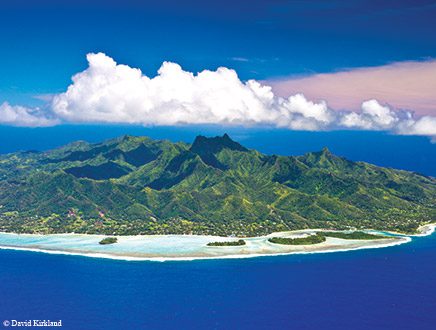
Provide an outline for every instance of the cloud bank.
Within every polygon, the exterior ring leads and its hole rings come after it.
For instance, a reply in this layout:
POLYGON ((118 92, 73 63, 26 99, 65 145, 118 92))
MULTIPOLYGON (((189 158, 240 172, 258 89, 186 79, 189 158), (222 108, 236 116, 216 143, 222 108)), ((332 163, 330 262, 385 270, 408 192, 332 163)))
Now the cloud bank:
POLYGON ((336 109, 359 110, 362 100, 369 99, 376 99, 383 103, 388 103, 398 109, 412 110, 419 115, 431 115, 436 116, 436 59, 426 61, 413 61, 399 62, 376 67, 359 68, 327 74, 317 74, 301 78, 293 78, 265 81, 272 86, 275 93, 282 96, 298 93, 302 93, 312 100, 323 99, 328 101, 329 105, 336 109))
POLYGON ((295 129, 321 129, 328 126, 333 121, 332 113, 323 102, 316 104, 307 100, 301 95, 295 95, 285 99, 275 97, 269 86, 264 86, 253 80, 242 82, 234 70, 222 67, 214 71, 205 70, 195 75, 182 69, 178 64, 167 62, 163 63, 156 77, 150 78, 142 74, 140 70, 116 64, 114 60, 103 54, 88 54, 89 68, 73 77, 73 84, 69 86, 66 92, 55 96, 52 103, 52 110, 61 119, 71 122, 90 122, 131 123, 149 125, 210 124, 237 125, 253 125, 262 124, 295 129))
POLYGON ((251 126, 262 125, 299 130, 322 130, 345 129, 385 130, 400 134, 407 134, 436 136, 435 117, 427 116, 415 119, 411 112, 393 110, 388 106, 373 99, 362 102, 360 112, 336 111, 329 107, 325 101, 314 102, 309 100, 302 94, 296 94, 285 98, 274 95, 271 87, 252 80, 242 82, 234 70, 222 67, 214 71, 205 70, 195 74, 185 71, 176 63, 164 62, 155 77, 149 78, 138 69, 116 63, 113 59, 102 53, 86 55, 89 65, 87 69, 73 76, 72 83, 64 93, 54 95, 44 111, 17 106, 12 106, 6 103, 0 106, 0 123, 22 126, 44 126, 56 124, 60 122, 77 123, 112 123, 154 125, 210 124, 251 126))
POLYGON ((0 104, 0 124, 15 126, 35 127, 48 126, 52 126, 58 124, 60 120, 53 118, 49 117, 46 113, 42 111, 38 108, 29 108, 21 106, 11 105, 5 101, 4 103, 0 104))

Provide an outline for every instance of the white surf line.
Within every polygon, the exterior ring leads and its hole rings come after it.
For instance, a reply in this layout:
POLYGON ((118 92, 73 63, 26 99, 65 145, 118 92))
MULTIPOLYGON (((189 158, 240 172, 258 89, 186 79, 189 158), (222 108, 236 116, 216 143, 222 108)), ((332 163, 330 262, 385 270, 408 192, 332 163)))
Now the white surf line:
POLYGON ((60 250, 51 250, 39 248, 30 248, 4 245, 0 245, 0 249, 7 250, 12 250, 33 252, 50 254, 67 255, 97 258, 109 259, 127 261, 153 261, 157 262, 174 261, 212 260, 221 259, 241 259, 258 257, 281 256, 289 255, 308 254, 328 253, 341 252, 345 252, 366 249, 373 249, 390 247, 407 243, 413 240, 409 237, 402 237, 402 238, 390 243, 375 245, 367 245, 350 248, 346 248, 306 251, 297 251, 276 253, 250 254, 240 254, 216 256, 192 257, 143 257, 125 256, 105 253, 91 252, 93 253, 77 252, 72 252, 60 250))
POLYGON ((422 237, 431 235, 435 232, 436 228, 436 223, 430 223, 432 224, 427 224, 419 227, 418 230, 421 232, 418 234, 409 235, 409 236, 416 237, 422 237))

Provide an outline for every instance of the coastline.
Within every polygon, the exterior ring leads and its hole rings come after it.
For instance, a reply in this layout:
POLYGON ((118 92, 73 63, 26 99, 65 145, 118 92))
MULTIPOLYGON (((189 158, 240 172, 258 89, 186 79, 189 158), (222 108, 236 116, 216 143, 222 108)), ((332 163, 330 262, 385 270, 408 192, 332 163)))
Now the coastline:
POLYGON ((401 237, 423 237, 428 236, 432 234, 436 231, 436 223, 427 223, 429 224, 422 225, 418 227, 417 232, 418 233, 412 234, 407 234, 399 232, 392 231, 388 231, 372 230, 374 229, 368 230, 368 231, 376 233, 380 233, 383 234, 383 233, 401 237))
POLYGON ((418 228, 418 234, 410 235, 409 236, 417 237, 421 237, 428 236, 432 234, 436 231, 436 223, 432 223, 424 225, 423 225, 418 228))
MULTIPOLYGON (((407 243, 413 239, 409 236, 426 236, 435 232, 436 224, 430 224, 420 227, 420 233, 415 235, 401 235, 375 240, 353 240, 334 238, 328 238, 325 242, 312 245, 281 245, 268 242, 269 237, 300 237, 319 231, 323 229, 310 229, 273 233, 265 236, 244 238, 247 244, 243 246, 215 247, 205 246, 210 241, 228 241, 229 237, 223 237, 200 235, 151 235, 117 236, 120 242, 104 246, 98 245, 98 241, 107 236, 103 235, 73 234, 66 233, 45 235, 41 234, 17 234, 0 232, 0 249, 80 256, 129 261, 183 261, 213 259, 226 259, 247 258, 296 254, 308 254, 342 252, 357 250, 389 247, 407 243)), ((229 238, 234 241, 240 238, 229 238)))

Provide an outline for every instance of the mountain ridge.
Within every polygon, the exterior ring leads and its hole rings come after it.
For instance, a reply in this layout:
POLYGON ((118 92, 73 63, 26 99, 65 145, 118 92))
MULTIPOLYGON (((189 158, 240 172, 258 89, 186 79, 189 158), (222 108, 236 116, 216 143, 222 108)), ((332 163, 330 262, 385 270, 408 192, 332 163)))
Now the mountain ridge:
POLYGON ((232 235, 260 235, 276 231, 309 228, 371 228, 412 232, 420 225, 435 220, 436 179, 415 173, 380 167, 362 162, 354 162, 333 154, 327 149, 298 156, 266 155, 245 147, 226 135, 216 137, 198 136, 192 144, 125 135, 99 143, 75 142, 53 150, 37 153, 16 153, 0 156, 0 229, 5 231, 50 233, 65 232, 136 234, 187 233, 232 235))

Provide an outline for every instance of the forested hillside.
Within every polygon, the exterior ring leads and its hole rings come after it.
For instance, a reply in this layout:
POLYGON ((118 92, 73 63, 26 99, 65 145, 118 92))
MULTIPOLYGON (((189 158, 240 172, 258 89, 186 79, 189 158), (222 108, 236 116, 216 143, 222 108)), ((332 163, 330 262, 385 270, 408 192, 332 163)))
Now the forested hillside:
POLYGON ((81 141, 47 152, 28 151, 0 156, 0 230, 33 233, 58 233, 65 232, 119 234, 145 234, 186 233, 232 235, 258 235, 279 231, 306 228, 372 228, 412 232, 421 224, 436 220, 436 179, 414 173, 384 168, 361 162, 353 162, 334 155, 328 149, 299 156, 266 155, 244 147, 226 135, 210 138, 198 136, 191 145, 141 137, 125 136, 94 145, 81 141))

